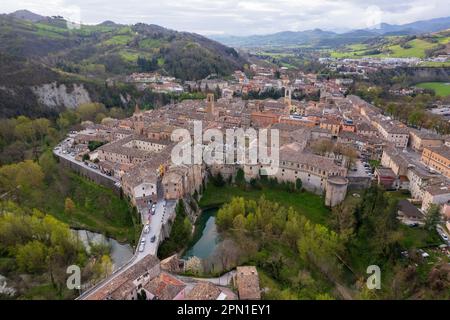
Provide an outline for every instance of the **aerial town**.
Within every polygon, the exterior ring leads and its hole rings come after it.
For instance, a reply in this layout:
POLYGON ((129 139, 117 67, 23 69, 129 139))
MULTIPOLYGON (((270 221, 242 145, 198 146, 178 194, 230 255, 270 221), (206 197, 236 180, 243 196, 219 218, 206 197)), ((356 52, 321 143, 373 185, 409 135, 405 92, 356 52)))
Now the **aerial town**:
MULTIPOLYGON (((450 300, 450 8, 445 0, 384 1, 322 0, 115 1, 45 0, 0 2, 0 303, 15 300, 71 301, 97 307, 107 301, 111 313, 122 299, 156 313, 187 319, 250 316, 270 318, 293 306, 296 314, 310 306, 317 315, 335 310, 304 301, 450 300)), ((11 304, 16 316, 24 309, 11 304)), ((402 314, 418 311, 402 306, 402 314)), ((68 309, 54 315, 64 317, 68 309)))
MULTIPOLYGON (((364 190, 374 182, 387 190, 410 190, 411 198, 399 206, 398 217, 403 224, 412 227, 424 224, 426 214, 431 205, 439 205, 445 223, 437 230, 444 241, 449 241, 445 226, 450 230, 450 138, 427 131, 412 128, 383 114, 381 110, 357 96, 352 95, 344 96, 345 88, 352 82, 345 79, 319 80, 314 74, 288 73, 286 68, 276 69, 251 65, 255 76, 250 80, 242 71, 235 71, 232 80, 208 79, 184 84, 206 92, 209 88, 220 90, 220 98, 216 100, 211 92, 205 100, 186 100, 151 110, 141 110, 137 104, 132 117, 103 124, 84 123, 85 130, 71 133, 68 138, 55 148, 54 153, 70 167, 88 178, 122 191, 139 210, 144 225, 139 246, 130 262, 100 283, 86 289, 79 299, 135 299, 144 292, 148 299, 260 299, 258 274, 254 266, 240 267, 222 277, 203 281, 179 275, 192 261, 186 261, 175 255, 160 262, 156 256, 158 245, 169 235, 177 201, 191 198, 210 177, 220 174, 226 179, 234 179, 238 170, 243 170, 247 181, 260 178, 262 165, 240 165, 172 164, 171 152, 176 142, 170 138, 173 131, 180 128, 193 132, 193 121, 202 121, 204 131, 210 128, 226 129, 233 128, 278 129, 280 139, 279 169, 272 178, 294 183, 300 178, 306 190, 323 196, 326 207, 336 207, 356 190, 364 190), (278 99, 243 100, 240 95, 251 90, 265 91, 269 88, 283 89, 286 95, 278 99), (292 91, 299 88, 320 95, 317 101, 305 99, 300 101, 292 98, 292 91), (104 144, 92 151, 87 148, 91 141, 99 141, 104 144), (231 291, 228 286, 233 281, 236 292, 231 291), (368 161, 375 161, 380 164, 373 168, 368 161), (274 77, 278 71, 281 77, 274 77)), ((149 86, 157 90, 180 91, 184 89, 176 79, 162 77, 157 74, 133 74, 128 79, 140 88, 149 86)))

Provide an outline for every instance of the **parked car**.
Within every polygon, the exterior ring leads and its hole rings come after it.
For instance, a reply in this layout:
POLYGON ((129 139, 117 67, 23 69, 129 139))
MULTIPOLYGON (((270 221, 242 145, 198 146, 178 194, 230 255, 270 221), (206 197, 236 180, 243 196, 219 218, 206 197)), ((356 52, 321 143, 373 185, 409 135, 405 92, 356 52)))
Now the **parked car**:
POLYGON ((151 239, 151 243, 154 243, 156 239, 156 236, 153 236, 151 239))
POLYGON ((141 243, 141 244, 139 248, 139 252, 143 252, 145 247, 145 244, 141 243))

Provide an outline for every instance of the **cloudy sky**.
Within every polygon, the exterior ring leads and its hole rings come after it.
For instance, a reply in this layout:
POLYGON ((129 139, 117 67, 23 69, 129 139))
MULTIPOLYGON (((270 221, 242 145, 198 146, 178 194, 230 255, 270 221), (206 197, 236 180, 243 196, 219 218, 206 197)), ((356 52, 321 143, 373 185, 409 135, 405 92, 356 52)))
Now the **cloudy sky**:
POLYGON ((20 9, 27 9, 43 15, 61 15, 73 21, 92 24, 108 20, 126 24, 141 22, 156 24, 176 30, 195 32, 207 35, 239 35, 264 34, 287 30, 298 31, 318 28, 334 31, 346 31, 351 29, 371 27, 382 22, 400 24, 439 17, 450 16, 450 7, 447 0, 161 0, 0 0, 0 12, 7 13, 20 9))

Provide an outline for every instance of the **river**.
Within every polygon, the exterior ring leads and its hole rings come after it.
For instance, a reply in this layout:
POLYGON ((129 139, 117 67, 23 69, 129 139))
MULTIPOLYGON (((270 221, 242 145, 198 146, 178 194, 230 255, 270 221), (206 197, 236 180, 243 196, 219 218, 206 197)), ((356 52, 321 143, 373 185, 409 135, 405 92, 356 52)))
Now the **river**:
POLYGON ((133 255, 133 249, 130 245, 126 244, 121 244, 114 239, 108 238, 101 234, 85 230, 72 230, 77 234, 79 238, 83 243, 89 252, 90 247, 90 243, 100 244, 101 243, 109 245, 111 248, 110 256, 113 264, 113 271, 119 268, 130 260, 133 255))
POLYGON ((220 242, 220 240, 216 225, 216 216, 218 209, 214 208, 215 209, 208 209, 203 211, 196 224, 196 228, 193 239, 192 244, 186 251, 183 257, 185 259, 190 257, 195 256, 202 259, 206 259, 210 257, 214 252, 217 246, 220 242))

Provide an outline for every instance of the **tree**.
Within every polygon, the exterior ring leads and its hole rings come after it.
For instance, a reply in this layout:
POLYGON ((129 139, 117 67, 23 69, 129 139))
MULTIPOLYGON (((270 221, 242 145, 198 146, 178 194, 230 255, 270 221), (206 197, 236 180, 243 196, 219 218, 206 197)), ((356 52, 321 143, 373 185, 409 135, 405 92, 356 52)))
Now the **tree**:
POLYGON ((45 270, 46 266, 46 260, 47 250, 45 245, 39 241, 35 240, 21 246, 17 250, 16 259, 20 270, 24 272, 36 273, 45 270))
POLYGON ((39 158, 39 164, 45 176, 47 182, 51 180, 52 177, 55 173, 57 169, 57 164, 53 155, 51 151, 50 150, 48 151, 43 153, 39 158))
POLYGON ((185 262, 185 270, 194 274, 201 274, 203 271, 202 260, 199 258, 195 256, 191 257, 185 262))
POLYGON ((241 187, 244 187, 246 183, 245 179, 245 175, 244 172, 242 168, 239 168, 237 171, 235 179, 236 186, 237 185, 241 187))
POLYGON ((101 264, 102 276, 106 278, 108 276, 112 273, 112 267, 113 267, 111 259, 108 255, 103 255, 101 259, 101 264))
POLYGON ((355 209, 354 207, 344 202, 332 208, 332 215, 330 223, 333 228, 340 236, 343 241, 348 241, 354 234, 355 222, 355 217, 354 213, 355 209))
POLYGON ((325 155, 325 154, 333 151, 334 147, 334 145, 332 141, 327 139, 323 139, 312 143, 311 145, 311 149, 316 153, 320 155, 325 155))
POLYGON ((17 194, 22 196, 26 200, 37 197, 41 192, 44 176, 44 174, 40 166, 36 163, 30 160, 26 160, 26 161, 14 164, 7 165, 0 167, 0 189, 5 192, 17 189, 21 191, 17 194))
POLYGON ((57 124, 60 130, 65 131, 66 131, 72 126, 76 124, 80 123, 81 119, 79 114, 73 110, 67 110, 60 114, 57 120, 57 124))
POLYGON ((297 178, 295 184, 295 186, 296 190, 300 191, 302 188, 302 180, 299 178, 297 178))
POLYGON ((356 150, 353 148, 349 146, 345 146, 344 148, 343 146, 340 153, 346 158, 346 168, 349 169, 353 166, 356 160, 358 154, 356 150))
POLYGON ((423 125, 425 114, 423 110, 419 110, 417 109, 415 110, 409 114, 408 119, 409 124, 420 127, 423 125))
POLYGON ((221 173, 219 171, 218 174, 214 177, 213 177, 212 181, 213 179, 213 184, 218 187, 221 187, 225 185, 225 181, 221 173))
POLYGON ((431 204, 427 211, 427 212, 425 220, 425 228, 430 231, 434 230, 439 222, 440 220, 440 209, 439 205, 435 204, 431 204))
POLYGON ((147 300, 147 295, 145 290, 142 290, 138 292, 137 295, 137 300, 147 300))
POLYGON ((97 121, 95 120, 101 121, 101 118, 106 116, 107 111, 104 105, 99 103, 88 103, 80 105, 77 109, 76 112, 79 116, 82 122, 83 121, 97 121), (97 115, 100 115, 99 118, 96 119, 97 115))
POLYGON ((75 208, 75 204, 71 198, 67 197, 65 200, 65 213, 71 215, 74 213, 75 208))
POLYGON ((112 108, 111 108, 109 112, 109 116, 114 119, 121 119, 126 117, 126 113, 125 112, 122 108, 114 107, 112 108))

